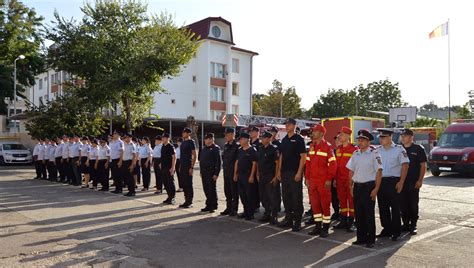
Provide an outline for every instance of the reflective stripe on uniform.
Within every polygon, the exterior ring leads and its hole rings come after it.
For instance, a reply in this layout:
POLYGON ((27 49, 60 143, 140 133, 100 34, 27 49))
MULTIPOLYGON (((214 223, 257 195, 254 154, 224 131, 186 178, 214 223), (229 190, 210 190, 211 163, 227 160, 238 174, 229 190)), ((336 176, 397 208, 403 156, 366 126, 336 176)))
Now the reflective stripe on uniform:
POLYGON ((326 157, 329 155, 325 152, 318 151, 316 154, 320 156, 326 156, 326 157))
POLYGON ((349 212, 355 212, 355 210, 353 209, 349 209, 349 212))
POLYGON ((347 208, 343 208, 339 210, 341 211, 339 212, 347 212, 350 210, 347 208))
POLYGON ((314 155, 316 153, 314 151, 310 151, 309 153, 310 155, 314 155))
POLYGON ((337 160, 336 159, 334 156, 330 158, 329 157, 328 162, 330 162, 337 160))
POLYGON ((322 219, 322 214, 314 214, 313 217, 316 222, 320 222, 324 219, 322 219))
POLYGON ((344 154, 339 153, 336 154, 337 157, 340 157, 344 154))
POLYGON ((352 157, 352 153, 345 153, 341 156, 348 157, 352 157))
POLYGON ((325 223, 330 223, 331 221, 331 216, 323 216, 322 218, 322 222, 325 223))
POLYGON ((309 161, 310 161, 310 157, 306 157, 306 160, 309 161))

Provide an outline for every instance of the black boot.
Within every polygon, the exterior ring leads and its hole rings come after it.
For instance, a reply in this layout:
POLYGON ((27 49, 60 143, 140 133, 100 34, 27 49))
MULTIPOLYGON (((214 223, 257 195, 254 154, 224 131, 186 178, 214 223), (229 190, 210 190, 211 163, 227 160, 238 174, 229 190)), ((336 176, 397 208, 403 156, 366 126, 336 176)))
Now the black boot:
POLYGON ((302 229, 301 224, 301 219, 296 219, 298 220, 295 220, 292 227, 292 231, 294 232, 298 232, 302 229))
POLYGON ((356 227, 354 223, 354 218, 352 217, 348 217, 347 222, 347 232, 354 232, 356 231, 356 227))
POLYGON ((314 229, 310 232, 307 234, 314 236, 320 235, 321 232, 322 222, 316 222, 315 225, 314 229))
POLYGON ((313 216, 312 216, 307 220, 305 221, 305 225, 312 225, 316 223, 313 216))
POLYGON ((328 232, 330 225, 330 223, 324 223, 320 234, 320 237, 324 237, 323 238, 328 236, 328 232))
POLYGON ((340 221, 335 225, 332 227, 335 229, 343 229, 347 228, 348 222, 347 224, 348 218, 344 216, 342 216, 340 221))
POLYGON ((286 217, 285 217, 282 221, 277 224, 277 226, 281 228, 285 228, 292 227, 292 220, 290 218, 286 217))

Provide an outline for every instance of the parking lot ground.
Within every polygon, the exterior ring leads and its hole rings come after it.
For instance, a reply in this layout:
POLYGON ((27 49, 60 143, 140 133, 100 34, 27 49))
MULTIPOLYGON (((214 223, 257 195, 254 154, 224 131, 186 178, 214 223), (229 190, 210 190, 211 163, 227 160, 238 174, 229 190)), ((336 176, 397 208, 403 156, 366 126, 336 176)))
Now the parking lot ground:
MULTIPOLYGON (((307 235, 309 227, 298 234, 254 221, 249 222, 234 218, 198 212, 204 205, 204 197, 197 169, 194 176, 195 186, 194 208, 186 209, 162 205, 165 195, 156 195, 151 192, 139 192, 134 199, 63 184, 31 179, 35 171, 30 167, 0 167, 0 267, 15 267, 50 266, 54 267, 75 266, 120 267, 320 267, 375 267, 388 266, 407 267, 422 266, 437 267, 452 266, 471 267, 474 262, 474 178, 457 178, 454 174, 438 177, 427 177, 421 191, 419 233, 416 237, 404 234, 401 240, 394 242, 388 239, 378 239, 374 249, 350 245, 355 239, 352 233, 331 230, 329 238, 317 238, 307 235)), ((224 205, 222 178, 218 179, 218 191, 220 210, 224 205)), ((183 202, 183 196, 180 192, 177 197, 177 204, 183 202)), ((380 231, 378 218, 376 230, 380 231)), ((309 208, 305 197, 305 207, 309 208)))

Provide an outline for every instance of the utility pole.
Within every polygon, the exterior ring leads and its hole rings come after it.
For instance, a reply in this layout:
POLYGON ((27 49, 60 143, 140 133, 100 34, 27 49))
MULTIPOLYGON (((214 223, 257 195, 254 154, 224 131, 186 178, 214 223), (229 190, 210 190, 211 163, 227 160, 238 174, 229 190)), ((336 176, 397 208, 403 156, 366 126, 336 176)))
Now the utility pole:
MULTIPOLYGON (((25 59, 25 56, 23 55, 19 55, 14 61, 14 86, 13 101, 14 107, 13 116, 17 115, 16 114, 17 89, 16 90, 17 79, 17 75, 16 64, 17 60, 24 59, 25 59)), ((14 123, 15 133, 17 130, 16 121, 15 119, 14 123)))

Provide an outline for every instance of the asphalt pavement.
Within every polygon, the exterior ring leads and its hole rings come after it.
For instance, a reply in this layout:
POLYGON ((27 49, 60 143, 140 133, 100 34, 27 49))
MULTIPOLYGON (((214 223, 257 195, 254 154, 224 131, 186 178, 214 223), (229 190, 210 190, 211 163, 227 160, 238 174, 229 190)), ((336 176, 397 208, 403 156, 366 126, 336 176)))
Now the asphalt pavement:
MULTIPOLYGON (((176 206, 161 205, 167 195, 155 195, 152 191, 138 192, 136 197, 132 198, 47 181, 33 180, 34 170, 30 167, 11 167, 0 167, 0 267, 64 267, 68 266, 121 267, 340 267, 379 267, 386 266, 409 267, 444 267, 449 266, 472 267, 474 262, 474 178, 458 178, 455 174, 438 177, 427 177, 420 193, 420 217, 418 235, 412 236, 404 233, 400 241, 394 242, 388 239, 378 239, 374 249, 350 245, 356 239, 354 234, 332 229, 328 238, 313 237, 308 235, 309 227, 299 233, 295 233, 255 221, 250 222, 230 217, 198 212, 204 205, 204 198, 198 169, 194 172, 195 196, 194 208, 178 210, 177 205, 184 201, 183 193, 178 193, 176 206)), ((225 206, 222 178, 218 179, 219 212, 225 206)), ((381 230, 377 217, 377 231, 381 230)), ((309 208, 305 196, 305 209, 309 208)))

